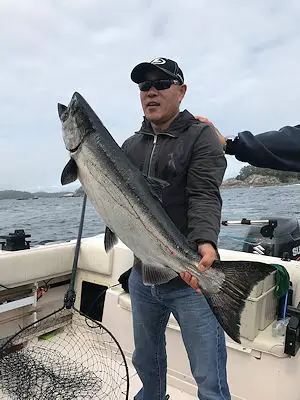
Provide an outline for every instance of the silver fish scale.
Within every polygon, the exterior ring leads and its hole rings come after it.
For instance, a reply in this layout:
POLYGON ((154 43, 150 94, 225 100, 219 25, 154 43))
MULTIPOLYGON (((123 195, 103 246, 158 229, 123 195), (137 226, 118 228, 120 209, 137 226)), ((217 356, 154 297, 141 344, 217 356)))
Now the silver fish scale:
MULTIPOLYGON (((106 225, 113 231, 118 232, 119 239, 129 247, 145 264, 158 263, 158 257, 162 266, 172 264, 175 270, 176 264, 176 260, 180 255, 177 249, 173 248, 169 249, 170 243, 165 244, 166 240, 153 224, 153 218, 147 214, 143 208, 142 202, 138 202, 126 187, 126 182, 117 182, 118 177, 110 171, 98 168, 87 160, 92 159, 92 154, 84 145, 76 160, 79 170, 79 179, 84 186, 89 198, 102 217, 106 225)), ((178 273, 184 269, 177 267, 178 273)))
POLYGON ((109 169, 107 155, 103 153, 90 150, 89 146, 82 144, 80 151, 73 155, 78 167, 78 177, 84 188, 91 202, 106 224, 113 232, 117 232, 118 237, 142 262, 144 271, 148 270, 147 265, 163 269, 168 275, 165 282, 177 276, 176 272, 188 271, 197 277, 201 288, 211 293, 218 292, 224 280, 224 274, 220 271, 208 271, 201 273, 197 270, 198 261, 194 259, 189 259, 181 248, 173 246, 167 234, 151 214, 144 204, 132 190, 128 184, 114 168, 109 169))

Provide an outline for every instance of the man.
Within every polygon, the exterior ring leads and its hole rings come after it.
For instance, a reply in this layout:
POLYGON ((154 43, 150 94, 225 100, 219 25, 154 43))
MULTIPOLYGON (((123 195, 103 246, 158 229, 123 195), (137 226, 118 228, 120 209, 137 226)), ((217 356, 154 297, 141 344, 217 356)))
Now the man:
MULTIPOLYGON (((175 61, 164 58, 159 58, 147 63, 141 63, 134 68, 131 74, 132 80, 139 85, 141 102, 145 117, 141 129, 124 142, 123 149, 132 161, 146 175, 167 181, 170 185, 165 188, 163 195, 163 206, 178 228, 197 247, 202 258, 198 268, 202 271, 208 269, 217 257, 217 239, 219 234, 222 202, 219 190, 226 168, 226 162, 221 145, 215 132, 210 125, 197 120, 187 111, 180 112, 180 106, 187 89, 182 71, 175 61)), ((129 279, 129 289, 132 307, 135 347, 133 362, 144 387, 135 395, 135 400, 166 400, 166 367, 165 330, 171 311, 179 323, 183 339, 189 358, 192 373, 198 386, 198 395, 201 400, 226 400, 230 399, 226 373, 226 350, 224 333, 202 294, 192 289, 177 274, 165 284, 148 286, 143 283, 142 269, 139 261, 136 257, 129 279)))
MULTIPOLYGON (((219 136, 221 142, 224 147, 225 153, 231 155, 235 155, 236 159, 243 162, 247 162, 253 166, 278 170, 300 172, 300 125, 293 126, 287 126, 283 127, 278 131, 271 131, 255 135, 248 131, 244 131, 238 134, 234 139, 226 138, 214 127, 219 136)), ((195 117, 203 122, 208 123, 214 126, 209 120, 203 117, 195 117)))

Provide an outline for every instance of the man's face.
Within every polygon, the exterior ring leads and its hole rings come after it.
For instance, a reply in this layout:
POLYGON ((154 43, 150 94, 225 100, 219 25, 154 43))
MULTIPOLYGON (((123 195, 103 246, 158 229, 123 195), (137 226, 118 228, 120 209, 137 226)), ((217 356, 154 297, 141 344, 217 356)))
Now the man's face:
MULTIPOLYGON (((156 124, 161 124, 168 121, 178 113, 180 104, 185 94, 186 90, 186 85, 173 85, 169 89, 161 90, 156 90, 153 86, 147 91, 141 91, 140 94, 141 102, 145 117, 150 121, 156 124)), ((146 80, 172 79, 161 71, 153 71, 146 74, 146 80)))

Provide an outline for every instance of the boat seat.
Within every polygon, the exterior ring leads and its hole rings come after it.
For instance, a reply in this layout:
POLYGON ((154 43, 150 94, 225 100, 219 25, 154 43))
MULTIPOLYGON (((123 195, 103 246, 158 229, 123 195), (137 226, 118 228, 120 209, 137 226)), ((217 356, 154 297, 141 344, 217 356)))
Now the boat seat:
POLYGON ((115 261, 116 255, 115 256, 116 251, 112 251, 108 253, 105 252, 103 238, 97 236, 90 238, 81 240, 80 254, 78 262, 78 269, 81 269, 90 271, 105 275, 112 275, 113 265, 115 261))
MULTIPOLYGON (((272 335, 272 323, 264 330, 259 332, 255 339, 252 341, 242 338, 241 337, 242 344, 239 344, 233 341, 226 335, 227 346, 235 348, 237 350, 250 353, 252 351, 256 351, 271 354, 277 357, 288 357, 284 352, 284 337, 280 337, 274 338, 272 335)), ((131 312, 131 304, 130 295, 124 292, 119 294, 118 303, 119 306, 124 309, 131 312)), ((180 328, 172 313, 168 323, 168 329, 174 329, 180 331, 180 328)))
MULTIPOLYGON (((271 354, 277 357, 284 358, 288 356, 284 353, 284 336, 274 338, 272 335, 272 322, 263 330, 259 330, 256 336, 251 340, 241 337, 241 344, 236 343, 226 335, 227 346, 243 352, 253 353, 258 352, 271 354)), ((289 262, 276 258, 264 256, 263 261, 267 263, 275 263, 283 265, 288 271, 293 284, 294 295, 293 296, 293 304, 296 305, 300 302, 300 262, 289 262)), ((262 257, 258 255, 241 252, 232 252, 229 250, 220 249, 221 259, 226 260, 234 259, 239 260, 251 260, 262 261, 262 257)), ((118 300, 119 306, 131 312, 131 305, 130 296, 124 292, 119 295, 118 300)), ((171 314, 168 325, 170 329, 180 330, 177 322, 172 314, 171 314)))

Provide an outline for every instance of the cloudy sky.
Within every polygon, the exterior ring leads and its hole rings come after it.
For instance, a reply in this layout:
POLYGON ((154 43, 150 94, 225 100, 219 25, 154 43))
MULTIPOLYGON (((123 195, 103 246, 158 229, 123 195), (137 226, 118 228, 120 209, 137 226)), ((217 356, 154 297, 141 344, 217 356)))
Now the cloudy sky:
MULTIPOLYGON (((183 106, 196 115, 203 115, 212 120, 224 135, 233 135, 245 129, 256 133, 299 123, 300 85, 299 63, 300 59, 300 0, 226 0, 128 0, 124 1, 100 0, 0 0, 0 164, 1 172, 0 189, 49 190, 61 190, 60 173, 69 157, 62 142, 61 128, 56 109, 57 102, 68 103, 74 91, 78 91, 84 96, 115 138, 120 144, 140 126, 142 114, 137 87, 130 81, 130 72, 137 63, 161 56, 176 59, 185 73, 188 90, 183 106)), ((234 176, 243 165, 229 156, 226 177, 234 176)))

